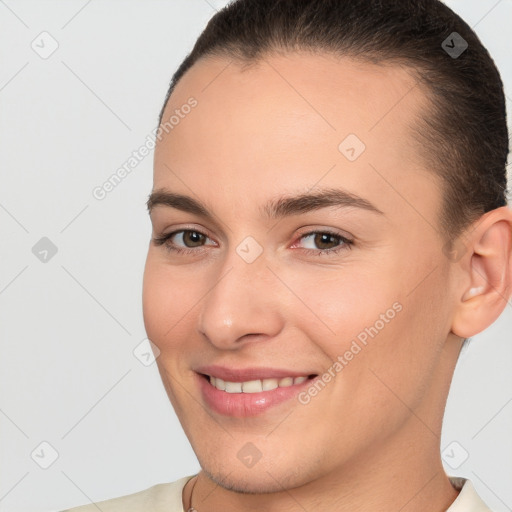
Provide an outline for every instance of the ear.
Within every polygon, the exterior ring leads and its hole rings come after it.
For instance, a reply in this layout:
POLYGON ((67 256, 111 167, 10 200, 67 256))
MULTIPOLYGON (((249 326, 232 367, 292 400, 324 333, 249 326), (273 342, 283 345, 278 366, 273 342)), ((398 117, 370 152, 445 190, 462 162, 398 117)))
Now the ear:
POLYGON ((465 251, 464 256, 455 263, 462 275, 460 282, 459 298, 454 313, 451 330, 456 335, 463 338, 468 338, 482 331, 494 322, 500 315, 504 309, 510 297, 512 285, 512 210, 505 206, 489 211, 477 220, 471 230, 465 237, 463 242, 465 251))

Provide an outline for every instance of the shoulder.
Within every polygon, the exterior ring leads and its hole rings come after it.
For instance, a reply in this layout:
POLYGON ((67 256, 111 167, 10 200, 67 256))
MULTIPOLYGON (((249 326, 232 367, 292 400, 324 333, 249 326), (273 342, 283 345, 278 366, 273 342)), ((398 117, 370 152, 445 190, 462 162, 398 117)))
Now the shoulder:
POLYGON ((61 511, 62 512, 97 512, 99 508, 103 512, 144 512, 150 510, 153 512, 183 512, 182 497, 182 491, 187 481, 195 475, 189 475, 173 482, 157 484, 144 490, 131 494, 102 501, 88 504, 61 511))

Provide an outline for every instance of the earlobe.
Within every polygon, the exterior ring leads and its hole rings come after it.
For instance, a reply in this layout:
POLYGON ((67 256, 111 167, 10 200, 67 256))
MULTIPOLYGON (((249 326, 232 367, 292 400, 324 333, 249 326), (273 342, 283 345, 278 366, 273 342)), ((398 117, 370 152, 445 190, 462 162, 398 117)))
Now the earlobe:
POLYGON ((505 307, 510 296, 512 281, 512 211, 507 207, 501 207, 487 213, 478 220, 476 227, 466 239, 467 253, 457 264, 464 277, 461 281, 465 286, 461 288, 460 299, 455 309, 451 331, 458 336, 466 338, 476 335, 494 322, 500 315, 505 307))

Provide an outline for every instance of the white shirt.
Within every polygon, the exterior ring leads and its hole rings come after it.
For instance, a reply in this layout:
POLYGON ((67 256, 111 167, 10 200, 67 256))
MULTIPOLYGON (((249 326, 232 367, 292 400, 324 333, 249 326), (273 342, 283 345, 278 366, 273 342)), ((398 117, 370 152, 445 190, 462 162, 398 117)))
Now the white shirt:
MULTIPOLYGON (((182 492, 186 482, 196 475, 189 475, 173 482, 158 484, 147 489, 136 493, 116 498, 61 511, 62 512, 98 512, 98 507, 103 512, 185 512, 182 502, 182 492)), ((458 477, 449 477, 452 485, 461 492, 446 512, 492 512, 481 499, 476 492, 470 480, 458 477)))

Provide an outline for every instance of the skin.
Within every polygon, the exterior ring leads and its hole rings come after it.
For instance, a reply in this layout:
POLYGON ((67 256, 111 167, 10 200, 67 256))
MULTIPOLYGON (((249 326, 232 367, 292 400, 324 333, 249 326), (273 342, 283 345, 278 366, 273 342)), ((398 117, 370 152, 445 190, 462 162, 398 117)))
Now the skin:
POLYGON ((506 206, 483 215, 464 236, 464 256, 455 260, 446 256, 438 226, 442 185, 423 162, 411 134, 411 125, 427 105, 424 93, 404 68, 370 64, 326 55, 296 53, 270 56, 247 68, 225 58, 209 57, 196 63, 178 84, 164 112, 165 121, 193 95, 199 105, 158 142, 155 152, 154 190, 163 189, 192 196, 206 204, 217 222, 164 206, 155 206, 151 212, 153 237, 187 228, 207 234, 202 244, 178 235, 173 238, 175 246, 197 250, 197 254, 179 255, 150 241, 144 276, 143 309, 147 335, 160 351, 157 363, 166 391, 201 465, 199 476, 188 482, 183 495, 185 511, 189 506, 191 486, 195 483, 192 506, 200 512, 259 510, 358 510, 445 511, 457 496, 444 472, 440 457, 440 436, 443 411, 462 340, 483 330, 501 314, 510 295, 512 213, 506 206), (306 406, 293 399, 251 419, 218 415, 207 407, 195 382, 193 367, 213 363, 240 368, 267 366, 323 374, 365 328, 373 325, 397 300, 403 308, 306 406), (383 214, 356 208, 326 208, 269 222, 257 209, 269 199, 326 187, 342 188, 373 203, 383 214), (355 241, 337 254, 313 254, 321 249, 341 247, 340 239, 323 241, 303 234, 329 229, 355 241), (352 132, 366 144, 366 150, 352 163, 338 149, 339 143, 352 132), (246 236, 252 236, 265 251, 250 265, 235 250, 246 236), (261 458, 251 469, 242 464, 236 454, 249 441, 261 451, 261 458))

